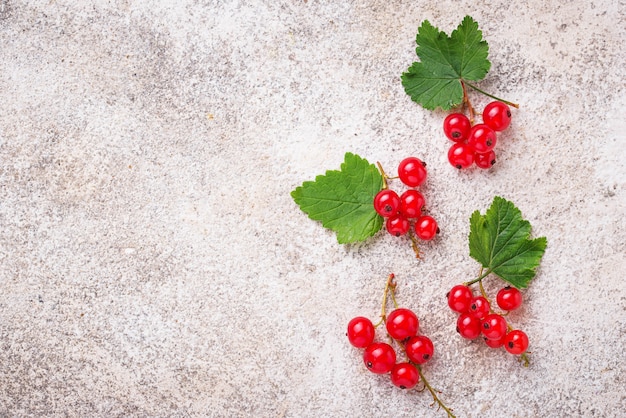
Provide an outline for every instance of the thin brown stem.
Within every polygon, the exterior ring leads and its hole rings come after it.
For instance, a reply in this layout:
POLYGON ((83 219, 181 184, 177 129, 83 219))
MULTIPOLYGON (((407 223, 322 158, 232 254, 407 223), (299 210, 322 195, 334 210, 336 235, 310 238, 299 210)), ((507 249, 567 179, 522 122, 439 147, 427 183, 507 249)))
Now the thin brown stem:
POLYGON ((448 408, 438 396, 436 391, 431 386, 421 370, 421 366, 416 365, 417 370, 424 385, 426 389, 430 392, 432 396, 434 401, 433 406, 436 402, 439 408, 442 408, 447 414, 449 418, 456 418, 454 414, 452 413, 452 409, 448 408))
POLYGON ((396 305, 394 293, 395 291, 396 284, 394 280, 395 276, 392 272, 388 277, 385 288, 383 298, 381 310, 381 322, 386 322, 386 314, 387 296, 389 292, 391 292, 392 298, 395 306, 396 305))
POLYGON ((469 120, 471 125, 474 125, 475 116, 475 112, 473 107, 472 106, 468 96, 465 84, 465 82, 461 80, 461 83, 463 91, 463 105, 467 107, 469 114, 469 120))
POLYGON ((421 259, 421 255, 417 240, 415 236, 414 235, 412 229, 411 231, 410 229, 408 234, 411 241, 411 244, 412 248, 416 255, 416 258, 421 259))
POLYGON ((388 177, 385 172, 380 162, 377 161, 377 165, 382 177, 383 185, 383 190, 388 188, 388 182, 387 184, 388 177))

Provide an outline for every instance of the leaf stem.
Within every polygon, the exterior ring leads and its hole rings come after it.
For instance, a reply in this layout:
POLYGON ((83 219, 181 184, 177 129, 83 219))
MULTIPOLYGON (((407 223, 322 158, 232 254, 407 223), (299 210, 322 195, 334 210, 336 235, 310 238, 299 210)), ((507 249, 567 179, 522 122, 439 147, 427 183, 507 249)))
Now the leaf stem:
POLYGON ((467 286, 469 286, 475 283, 479 282, 484 278, 488 276, 488 275, 492 273, 492 270, 488 268, 486 272, 483 272, 483 270, 481 267, 481 271, 478 277, 477 278, 470 281, 463 283, 467 286))
MULTIPOLYGON (((475 90, 495 100, 501 101, 502 102, 508 105, 518 109, 519 105, 515 103, 502 99, 490 94, 471 84, 467 82, 466 82, 461 81, 464 86, 465 84, 475 90)), ((464 98, 465 96, 465 86, 464 88, 464 98)))
POLYGON ((428 389, 432 396, 434 401, 438 404, 438 407, 443 409, 447 414, 449 418, 456 418, 456 416, 452 413, 452 409, 448 408, 438 396, 436 392, 429 383, 422 371, 421 366, 416 364, 417 369, 421 379, 424 384, 424 386, 428 389))

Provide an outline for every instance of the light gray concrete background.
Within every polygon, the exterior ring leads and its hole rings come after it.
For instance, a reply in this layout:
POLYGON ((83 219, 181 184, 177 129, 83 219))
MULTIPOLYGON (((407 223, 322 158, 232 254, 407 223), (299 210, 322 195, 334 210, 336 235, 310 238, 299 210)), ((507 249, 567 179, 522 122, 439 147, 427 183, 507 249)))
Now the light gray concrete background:
MULTIPOLYGON (((419 314, 423 332, 435 342, 436 356, 425 368, 426 375, 459 417, 625 417, 626 274, 624 71, 625 17, 623 0, 567 1, 282 1, 1 0, 0 5, 0 416, 139 417, 439 417, 428 393, 398 391, 386 378, 370 374, 344 336, 346 322, 355 315, 377 316, 384 283, 390 271, 397 275, 399 301, 419 314), (497 166, 493 170, 457 172, 448 165, 442 127, 445 111, 428 112, 409 100, 398 78, 415 59, 415 34, 423 18, 449 33, 468 13, 477 20, 490 47, 491 70, 480 87, 520 104, 510 129, 499 137, 497 166), (458 337, 443 296, 451 286, 476 276, 479 266, 467 254, 468 215, 475 209, 485 210, 495 194, 512 200, 549 244, 536 278, 524 295, 526 305, 509 320, 531 336, 531 366, 525 370, 510 355, 458 337), (440 222, 442 235, 423 247, 423 261, 416 261, 407 242, 382 233, 363 244, 344 246, 296 207, 289 194, 297 185, 341 164, 346 150, 381 163, 391 172, 401 159, 414 154, 428 162, 429 178, 423 190, 430 211, 440 222)), ((473 94, 475 106, 481 109, 490 99, 473 94)), ((486 286, 491 293, 499 286, 494 278, 486 286)))

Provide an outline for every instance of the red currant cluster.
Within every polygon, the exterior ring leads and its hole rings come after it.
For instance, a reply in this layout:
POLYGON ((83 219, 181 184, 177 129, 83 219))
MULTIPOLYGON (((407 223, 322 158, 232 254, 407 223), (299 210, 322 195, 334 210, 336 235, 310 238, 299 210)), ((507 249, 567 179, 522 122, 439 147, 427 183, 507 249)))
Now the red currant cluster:
POLYGON ((423 214, 422 210, 425 204, 425 200, 423 196, 416 188, 425 182, 427 176, 426 163, 415 157, 408 157, 401 161, 398 168, 398 177, 404 185, 411 187, 399 195, 387 187, 387 180, 390 180, 379 165, 383 179, 383 189, 375 196, 373 204, 377 213, 386 219, 386 229, 390 234, 398 237, 405 235, 414 231, 416 236, 423 240, 432 240, 439 231, 438 225, 435 219, 431 216, 423 214))
POLYGON ((416 314, 408 308, 398 308, 395 298, 395 286, 394 277, 393 273, 388 278, 383 299, 381 321, 375 325, 368 318, 361 316, 355 317, 349 322, 346 334, 350 343, 355 347, 364 349, 363 356, 363 361, 368 370, 376 374, 390 374, 390 380, 396 386, 402 389, 412 389, 422 380, 425 388, 429 389, 435 401, 452 417, 451 410, 441 402, 421 371, 421 366, 432 358, 434 351, 433 343, 429 338, 423 335, 418 335, 419 325, 419 320, 416 314), (375 340, 375 328, 385 323, 386 333, 390 339, 390 343, 395 344, 405 353, 407 360, 398 362, 397 352, 391 344, 375 340), (393 301, 395 309, 387 315, 385 311, 388 293, 393 301))
MULTIPOLYGON (((482 333, 485 343, 492 348, 504 347, 509 353, 516 355, 525 355, 529 343, 527 335, 522 330, 513 330, 504 317, 505 314, 496 313, 491 308, 491 304, 481 287, 482 295, 475 296, 470 288, 465 285, 456 285, 447 293, 448 305, 451 310, 460 314, 457 320, 457 332, 465 339, 477 339, 482 333)), ((499 308, 507 312, 514 310, 520 307, 522 303, 522 296, 520 290, 507 286, 498 291, 496 301, 499 308)))
POLYGON ((455 142, 448 151, 448 160, 455 167, 459 169, 467 168, 474 164, 483 169, 487 169, 495 164, 496 156, 494 149, 497 141, 497 132, 504 131, 509 125, 511 121, 511 112, 507 104, 500 101, 493 101, 486 106, 482 114, 483 123, 476 124, 472 126, 472 122, 463 113, 453 113, 447 116, 443 125, 445 135, 451 140, 455 142))

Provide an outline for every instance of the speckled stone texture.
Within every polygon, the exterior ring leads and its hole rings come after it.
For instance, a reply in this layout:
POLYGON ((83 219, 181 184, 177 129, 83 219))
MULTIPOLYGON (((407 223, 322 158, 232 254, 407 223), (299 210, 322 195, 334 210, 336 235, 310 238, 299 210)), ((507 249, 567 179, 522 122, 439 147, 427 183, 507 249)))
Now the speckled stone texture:
MULTIPOLYGON (((435 342, 435 357, 423 370, 458 417, 618 417, 625 412, 626 230, 624 80, 626 19, 623 1, 439 1, 191 0, 31 1, 1 0, 0 5, 0 416, 101 417, 442 417, 428 393, 395 389, 385 377, 370 374, 344 336, 347 321, 356 314, 376 318, 387 274, 396 273, 399 301, 419 314, 422 331, 435 342), (509 129, 499 137, 497 165, 490 171, 455 171, 445 159, 449 144, 441 130, 445 111, 426 111, 411 101, 400 84, 400 75, 415 59, 415 34, 423 18, 449 33, 468 13, 477 20, 490 47, 491 71, 479 87, 521 104, 509 129), (476 276, 479 265, 468 255, 469 214, 487 207, 495 194, 513 201, 549 245, 535 280, 524 294, 525 306, 508 318, 531 336, 531 366, 523 369, 509 354, 458 338, 444 295, 451 286, 476 276), (429 177, 423 192, 443 231, 437 239, 422 246, 423 261, 416 260, 407 241, 380 234, 362 244, 341 246, 331 233, 302 213, 288 194, 299 184, 340 165, 347 150, 392 170, 401 159, 412 154, 428 161, 429 177)), ((477 109, 490 99, 472 94, 477 109)), ((492 278, 486 290, 496 291, 499 283, 492 278)))

